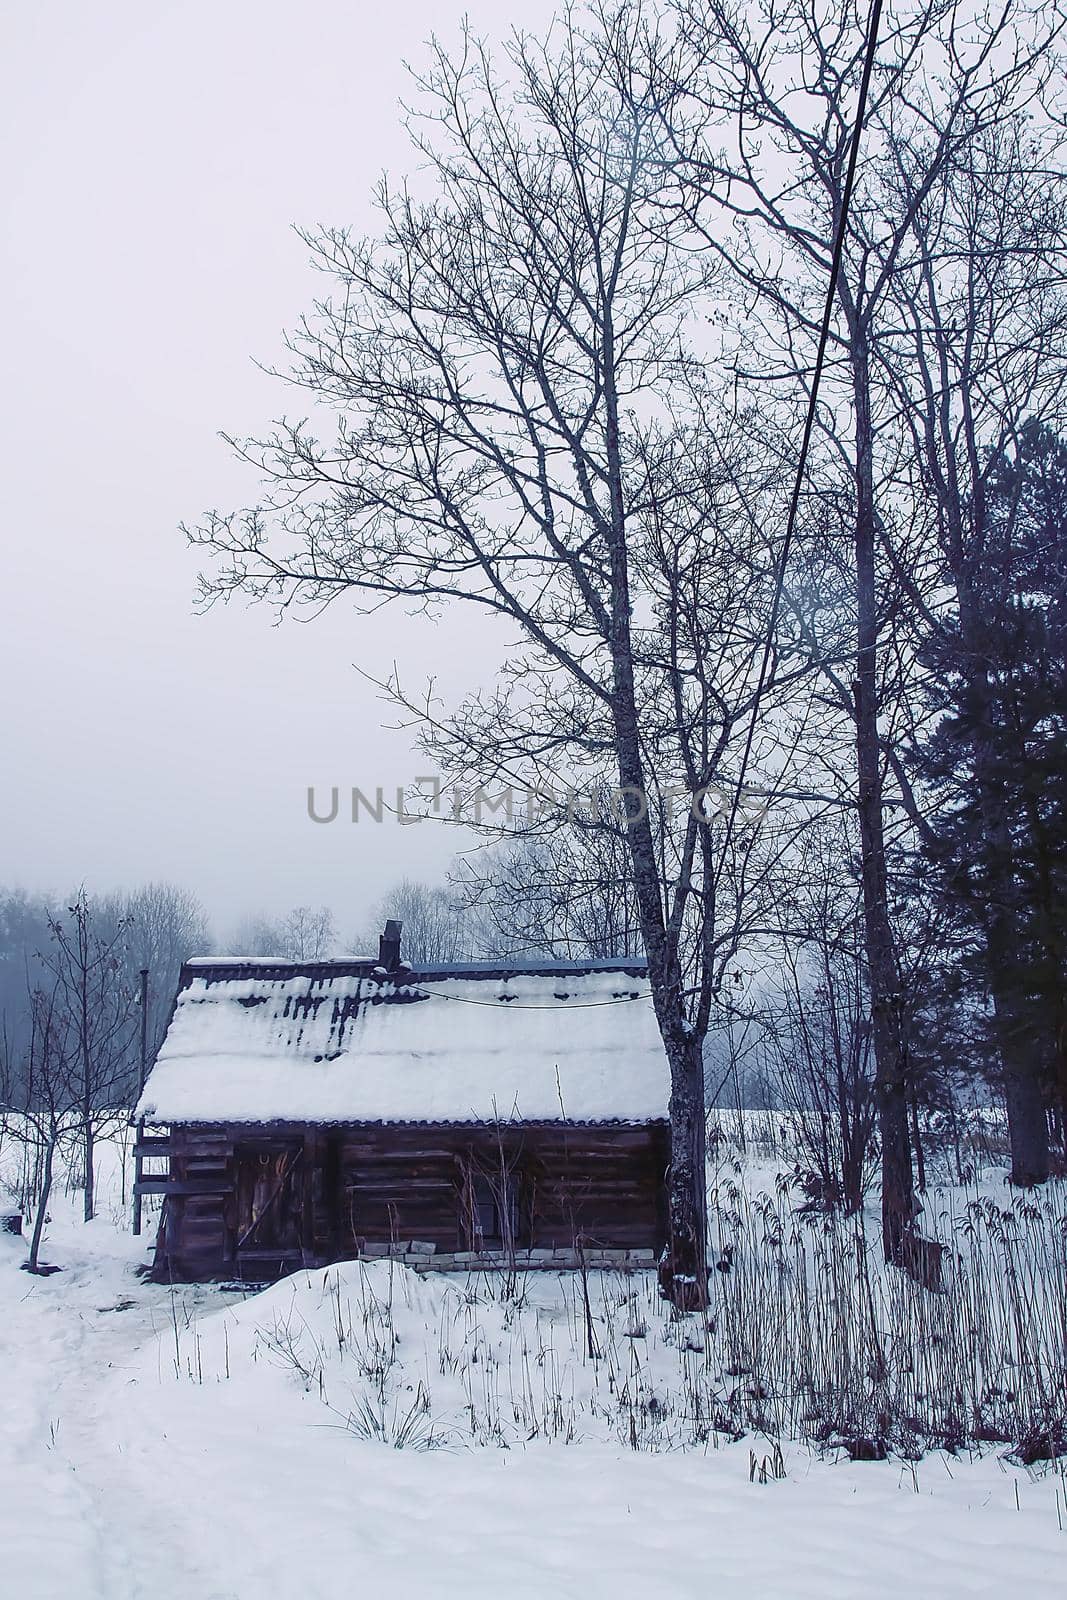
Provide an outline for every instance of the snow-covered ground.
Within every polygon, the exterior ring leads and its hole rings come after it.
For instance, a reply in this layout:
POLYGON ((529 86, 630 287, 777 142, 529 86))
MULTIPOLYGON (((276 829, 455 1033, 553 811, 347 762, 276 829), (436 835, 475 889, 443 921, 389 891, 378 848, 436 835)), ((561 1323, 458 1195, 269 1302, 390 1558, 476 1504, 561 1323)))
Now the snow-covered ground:
POLYGON ((103 1184, 104 1216, 87 1227, 76 1221, 71 1199, 56 1197, 46 1256, 64 1269, 44 1279, 19 1271, 25 1244, 0 1238, 0 1594, 13 1600, 248 1600, 272 1593, 319 1599, 345 1592, 397 1600, 703 1597, 790 1600, 901 1596, 942 1600, 1014 1592, 1055 1593, 1067 1551, 1061 1476, 1007 1465, 1000 1452, 854 1464, 822 1458, 801 1443, 784 1448, 784 1477, 751 1482, 751 1456, 770 1458, 771 1444, 753 1433, 734 1443, 711 1431, 699 1448, 675 1449, 670 1385, 700 1353, 669 1348, 648 1282, 612 1278, 591 1285, 597 1360, 590 1361, 580 1280, 540 1276, 517 1305, 501 1300, 498 1282, 417 1276, 385 1262, 300 1275, 248 1299, 211 1286, 170 1289, 142 1282, 135 1270, 150 1248, 122 1228, 113 1177, 103 1184))

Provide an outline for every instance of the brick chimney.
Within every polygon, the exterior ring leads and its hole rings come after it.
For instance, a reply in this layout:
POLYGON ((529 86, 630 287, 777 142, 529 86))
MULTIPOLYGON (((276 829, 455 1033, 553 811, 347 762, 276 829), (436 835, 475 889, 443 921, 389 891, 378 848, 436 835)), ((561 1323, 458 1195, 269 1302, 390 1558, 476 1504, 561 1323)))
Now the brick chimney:
POLYGON ((401 921, 391 919, 386 922, 384 931, 379 937, 379 965, 389 972, 397 970, 401 964, 401 921))

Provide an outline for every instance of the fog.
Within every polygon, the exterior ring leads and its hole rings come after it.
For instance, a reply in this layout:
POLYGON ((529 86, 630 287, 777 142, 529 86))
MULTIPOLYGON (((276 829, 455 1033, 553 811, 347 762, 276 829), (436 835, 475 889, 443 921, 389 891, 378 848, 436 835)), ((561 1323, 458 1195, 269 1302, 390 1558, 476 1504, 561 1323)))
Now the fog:
POLYGON ((416 63, 429 32, 455 39, 463 14, 494 38, 508 21, 541 23, 551 8, 538 0, 502 11, 487 0, 385 7, 320 0, 298 7, 271 1, 63 4, 8 9, 4 25, 1 121, 7 176, 2 255, 8 374, 3 397, 2 671, 4 780, 0 816, 0 883, 61 893, 83 881, 91 891, 163 876, 198 892, 221 935, 251 906, 274 912, 301 901, 332 905, 342 934, 362 922, 368 906, 402 873, 437 877, 461 839, 445 826, 313 825, 306 813, 307 786, 396 786, 427 765, 355 667, 385 676, 395 659, 412 685, 433 672, 451 694, 490 675, 502 642, 458 617, 436 626, 393 609, 364 620, 339 608, 314 623, 276 625, 266 608, 194 612, 196 561, 177 529, 181 520, 256 500, 255 474, 233 460, 217 431, 255 432, 293 400, 255 365, 282 360, 282 336, 319 287, 291 224, 331 223, 373 229, 370 191, 381 170, 412 166, 397 100, 412 89, 402 61, 416 63))

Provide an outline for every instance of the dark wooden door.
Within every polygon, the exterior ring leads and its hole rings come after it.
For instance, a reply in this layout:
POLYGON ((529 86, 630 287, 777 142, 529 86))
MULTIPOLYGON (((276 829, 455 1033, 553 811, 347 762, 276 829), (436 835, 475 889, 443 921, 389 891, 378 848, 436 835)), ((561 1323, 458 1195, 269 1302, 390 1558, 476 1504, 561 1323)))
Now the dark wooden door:
POLYGON ((251 1141, 236 1145, 236 1224, 235 1255, 238 1265, 252 1267, 261 1262, 268 1274, 302 1258, 303 1172, 303 1147, 300 1141, 251 1141))

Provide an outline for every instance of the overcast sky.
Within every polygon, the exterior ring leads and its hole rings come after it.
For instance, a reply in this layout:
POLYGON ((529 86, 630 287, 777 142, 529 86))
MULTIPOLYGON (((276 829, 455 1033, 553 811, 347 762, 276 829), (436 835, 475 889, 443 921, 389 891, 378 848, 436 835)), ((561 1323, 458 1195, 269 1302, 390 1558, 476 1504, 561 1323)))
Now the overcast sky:
POLYGON ((441 629, 394 611, 363 621, 348 613, 276 629, 266 609, 193 612, 196 562, 176 528, 211 505, 226 509, 256 499, 255 477, 231 459, 217 431, 253 432, 285 408, 285 395, 252 364, 281 359, 281 333, 309 303, 317 284, 291 223, 374 226, 368 197, 379 171, 411 164, 397 102, 430 31, 454 39, 462 16, 495 37, 507 21, 541 24, 551 0, 364 3, 360 0, 151 0, 45 0, 4 9, 0 109, 6 175, 2 258, 7 378, 2 395, 3 529, 0 648, 4 711, 0 883, 62 893, 80 881, 98 890, 167 877, 198 892, 223 938, 244 911, 328 902, 343 933, 362 924, 368 907, 402 872, 438 877, 458 840, 443 827, 316 826, 306 819, 306 786, 397 784, 426 766, 351 665, 386 671, 395 656, 411 681, 433 672, 458 689, 490 672, 491 646, 470 640, 470 620, 441 629))

